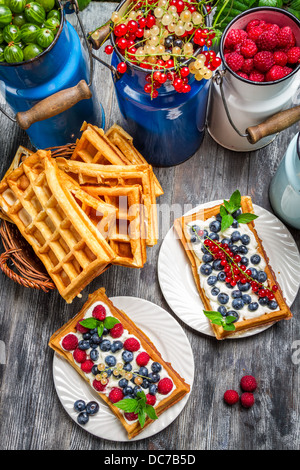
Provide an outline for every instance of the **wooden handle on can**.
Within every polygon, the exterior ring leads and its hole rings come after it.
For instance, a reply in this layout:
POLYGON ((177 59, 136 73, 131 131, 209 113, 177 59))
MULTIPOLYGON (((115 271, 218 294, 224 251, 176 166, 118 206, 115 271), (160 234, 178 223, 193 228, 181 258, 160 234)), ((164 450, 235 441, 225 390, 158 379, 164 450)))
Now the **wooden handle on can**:
POLYGON ((22 129, 26 130, 33 124, 37 122, 42 121, 55 116, 69 109, 82 100, 91 98, 92 94, 90 89, 85 81, 81 80, 76 86, 60 91, 46 98, 35 105, 30 109, 26 111, 17 113, 16 120, 19 125, 22 129))
POLYGON ((89 34, 88 38, 90 42, 92 45, 93 49, 98 50, 108 39, 110 35, 111 29, 109 24, 103 26, 94 32, 89 34))
POLYGON ((248 135, 248 141, 252 144, 256 143, 263 138, 270 135, 275 134, 284 130, 291 126, 300 120, 300 106, 297 106, 278 113, 272 116, 262 123, 256 126, 251 127, 247 128, 246 132, 248 135))

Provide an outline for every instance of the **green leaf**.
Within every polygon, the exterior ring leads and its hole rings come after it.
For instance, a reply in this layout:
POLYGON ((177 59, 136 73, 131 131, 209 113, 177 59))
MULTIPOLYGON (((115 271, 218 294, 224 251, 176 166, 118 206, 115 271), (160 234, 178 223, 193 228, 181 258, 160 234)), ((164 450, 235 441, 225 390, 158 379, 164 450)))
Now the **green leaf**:
POLYGON ((98 326, 97 331, 99 337, 101 338, 102 334, 103 334, 104 326, 102 322, 100 322, 102 323, 98 326))
POLYGON ((146 404, 145 410, 147 415, 148 415, 149 418, 153 420, 158 419, 158 417, 155 410, 153 406, 146 404))
POLYGON ((104 323, 104 327, 108 329, 114 328, 113 327, 114 325, 118 323, 120 323, 121 322, 117 319, 111 316, 109 316, 105 318, 104 323))
POLYGON ((204 310, 203 312, 207 317, 209 319, 213 322, 213 321, 221 319, 222 317, 221 313, 216 311, 208 311, 204 310))
POLYGON ((235 210, 231 205, 229 201, 224 200, 223 203, 224 201, 224 205, 226 209, 227 213, 231 214, 235 210))
POLYGON ((261 6, 274 7, 281 7, 283 3, 278 0, 259 0, 259 5, 257 6, 263 7, 261 6), (280 3, 281 3, 281 5, 277 5, 280 3))
POLYGON ((233 211, 233 212, 241 207, 241 195, 239 190, 236 190, 231 196, 229 202, 231 206, 235 208, 233 211))
POLYGON ((233 321, 236 321, 236 317, 232 315, 229 315, 225 317, 225 321, 227 325, 228 324, 235 322, 233 321))
POLYGON ((223 232, 232 225, 232 224, 234 220, 232 216, 233 215, 227 214, 226 216, 222 217, 221 226, 221 231, 223 232))
POLYGON ((143 428, 145 424, 146 417, 146 413, 144 408, 138 412, 138 419, 141 426, 143 428))
POLYGON ((220 207, 220 213, 221 217, 225 216, 227 215, 227 211, 225 207, 222 205, 220 207))
POLYGON ((88 318, 87 318, 81 321, 80 320, 80 325, 81 325, 89 329, 93 329, 98 327, 102 322, 92 317, 88 318))
POLYGON ((121 400, 114 404, 116 407, 124 411, 129 413, 134 412, 136 412, 136 409, 138 404, 138 400, 129 398, 127 399, 125 399, 121 400))
POLYGON ((244 223, 245 224, 251 222, 251 221, 256 219, 258 216, 254 214, 250 213, 243 213, 239 215, 236 220, 240 223, 244 223))
POLYGON ((256 0, 227 0, 219 2, 214 15, 213 26, 223 31, 230 22, 238 15, 254 6, 256 0))
POLYGON ((288 11, 298 18, 300 21, 300 10, 296 10, 291 8, 288 8, 288 11))
POLYGON ((224 330, 229 331, 234 331, 235 329, 235 325, 231 323, 232 324, 228 324, 224 323, 223 328, 224 330))

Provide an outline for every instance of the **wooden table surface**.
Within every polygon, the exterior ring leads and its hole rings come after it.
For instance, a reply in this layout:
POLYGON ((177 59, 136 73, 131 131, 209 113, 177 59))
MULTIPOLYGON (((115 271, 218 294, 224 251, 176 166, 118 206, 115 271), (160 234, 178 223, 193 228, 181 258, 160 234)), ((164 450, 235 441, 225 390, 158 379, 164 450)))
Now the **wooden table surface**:
MULTIPOLYGON (((157 272, 157 261, 160 248, 169 226, 160 228, 158 244, 148 251, 147 265, 139 271, 113 266, 84 290, 83 298, 75 300, 68 306, 55 290, 47 294, 19 286, 0 273, 0 339, 2 347, 0 370, 0 450, 114 450, 118 449, 137 450, 254 450, 281 449, 298 450, 300 446, 300 429, 299 425, 300 405, 299 393, 300 377, 299 365, 292 360, 293 347, 300 338, 299 310, 300 306, 299 294, 292 307, 294 318, 288 322, 281 322, 259 334, 248 338, 219 342, 212 337, 200 334, 183 324, 168 307, 159 286, 157 272), (153 437, 130 443, 116 443, 98 438, 88 433, 69 418, 61 404, 54 387, 52 370, 53 352, 47 345, 50 336, 81 308, 89 293, 101 286, 105 287, 109 296, 134 296, 148 300, 164 308, 179 321, 187 335, 193 351, 195 363, 195 378, 192 393, 183 411, 171 425, 153 437), (255 406, 250 410, 226 407, 222 399, 225 389, 236 387, 243 374, 254 374, 259 382, 255 406)), ((228 198, 235 189, 251 196, 254 203, 270 210, 268 186, 291 139, 299 129, 295 126, 279 135, 275 141, 264 149, 249 153, 233 153, 217 145, 207 133, 200 148, 192 158, 178 166, 169 168, 154 168, 165 192, 159 203, 195 206, 206 201, 228 198)), ((0 115, 0 160, 1 176, 5 172, 19 145, 30 147, 27 135, 4 116, 0 115)), ((97 88, 106 116, 106 128, 115 122, 122 124, 109 71, 97 63, 95 73, 97 88)), ((82 15, 86 30, 93 30, 108 19, 116 4, 110 3, 92 3, 82 15)), ((300 246, 300 232, 289 228, 298 246, 300 246)), ((96 52, 105 59, 103 52, 96 52)))

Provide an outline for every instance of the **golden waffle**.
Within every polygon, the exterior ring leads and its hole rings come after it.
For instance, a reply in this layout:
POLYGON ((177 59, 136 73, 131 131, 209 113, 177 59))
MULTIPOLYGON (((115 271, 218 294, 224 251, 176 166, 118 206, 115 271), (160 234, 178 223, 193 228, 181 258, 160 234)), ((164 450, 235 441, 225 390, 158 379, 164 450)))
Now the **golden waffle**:
MULTIPOLYGON (((266 325, 284 319, 292 318, 292 314, 283 297, 283 295, 274 273, 269 263, 269 260, 252 221, 247 224, 249 228, 253 233, 257 243, 257 252, 265 261, 266 265, 265 272, 267 276, 266 284, 270 287, 276 284, 279 288, 277 292, 274 291, 275 299, 279 307, 276 311, 266 313, 251 319, 243 319, 234 323, 235 327, 235 331, 225 331, 222 326, 212 324, 213 331, 217 339, 222 339, 228 336, 238 333, 242 333, 250 329, 266 325)), ((205 290, 201 287, 201 283, 199 274, 199 268, 202 263, 196 255, 192 247, 191 238, 191 234, 187 224, 197 220, 206 220, 220 213, 220 204, 211 208, 205 209, 187 216, 175 220, 174 227, 182 243, 190 263, 193 275, 200 297, 204 306, 204 310, 212 311, 211 302, 207 296, 205 290)), ((251 197, 245 196, 241 198, 241 208, 244 213, 254 213, 251 197)))
POLYGON ((116 207, 116 219, 112 230, 109 235, 109 244, 116 254, 116 257, 111 264, 118 264, 126 266, 139 268, 143 266, 146 260, 146 230, 143 213, 142 198, 141 190, 139 185, 133 186, 117 187, 87 186, 83 186, 84 191, 101 201, 116 207))
POLYGON ((151 247, 157 243, 157 234, 158 230, 157 223, 157 213, 155 191, 154 186, 153 173, 148 165, 130 165, 126 166, 114 165, 102 165, 94 163, 85 163, 58 157, 56 161, 60 169, 67 173, 81 185, 97 185, 110 188, 132 186, 137 184, 141 186, 145 221, 147 227, 146 244, 151 247))
MULTIPOLYGON (((136 165, 144 164, 148 164, 146 160, 134 146, 133 143, 133 139, 123 128, 116 124, 115 124, 106 132, 106 136, 115 147, 118 148, 131 164, 136 165)), ((155 175, 154 174, 155 190, 156 198, 164 194, 163 190, 155 175)))
POLYGON ((0 185, 0 206, 8 216, 17 226, 23 236, 30 244, 43 263, 58 290, 66 302, 70 303, 76 295, 111 263, 115 255, 108 243, 83 211, 67 188, 63 186, 55 160, 51 159, 51 152, 40 151, 27 158, 21 166, 13 171, 0 185))
MULTIPOLYGON (((105 309, 108 312, 121 323, 124 329, 125 338, 132 337, 136 339, 139 343, 140 347, 138 351, 134 353, 135 358, 142 351, 148 353, 149 357, 149 364, 146 365, 150 369, 150 362, 157 362, 162 366, 161 377, 170 381, 172 385, 170 392, 166 395, 160 392, 160 384, 158 381, 158 390, 157 397, 159 397, 154 405, 155 411, 158 418, 167 410, 177 403, 189 393, 190 387, 172 366, 169 362, 166 362, 151 340, 123 311, 116 308, 111 301, 105 294, 105 289, 103 288, 97 290, 89 296, 88 300, 78 314, 71 319, 50 337, 49 345, 54 351, 67 361, 76 372, 91 386, 93 391, 99 398, 105 402, 128 433, 128 439, 131 439, 141 433, 148 426, 153 422, 147 415, 144 427, 142 428, 137 419, 134 421, 128 421, 123 411, 115 406, 109 392, 113 388, 120 388, 118 384, 119 378, 114 379, 114 373, 108 379, 108 384, 111 388, 104 386, 102 391, 97 391, 97 377, 90 373, 86 374, 81 366, 74 360, 72 348, 66 349, 62 346, 65 344, 63 340, 69 335, 79 334, 78 341, 82 337, 77 331, 76 326, 80 320, 90 315, 93 310, 93 305, 101 304, 105 309)), ((105 354, 100 350, 99 355, 100 359, 99 362, 104 361, 105 354)), ((118 362, 124 364, 121 354, 118 358, 118 362)), ((107 338, 112 339, 112 335, 108 332, 107 338)), ((110 351, 106 354, 115 354, 110 351)), ((136 371, 133 367, 132 372, 136 371)), ((145 390, 145 394, 149 393, 145 390)))

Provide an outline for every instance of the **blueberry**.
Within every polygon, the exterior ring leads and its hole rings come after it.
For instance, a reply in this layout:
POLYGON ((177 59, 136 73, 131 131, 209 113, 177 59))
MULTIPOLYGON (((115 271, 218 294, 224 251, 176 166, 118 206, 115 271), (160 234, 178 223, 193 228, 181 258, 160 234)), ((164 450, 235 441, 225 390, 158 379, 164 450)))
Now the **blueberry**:
POLYGON ((222 305, 218 307, 218 312, 221 313, 222 316, 226 316, 227 314, 227 309, 222 305))
POLYGON ((212 266, 208 264, 202 264, 200 270, 201 274, 205 275, 207 276, 211 274, 212 270, 212 266))
POLYGON ((102 334, 102 336, 108 335, 109 334, 109 330, 108 329, 104 327, 102 334))
POLYGON ((241 264, 247 267, 249 263, 249 259, 245 256, 242 256, 241 259, 241 264))
POLYGON ((133 390, 133 395, 136 396, 138 395, 136 394, 143 391, 143 390, 140 386, 136 385, 133 390))
POLYGON ((107 339, 103 340, 100 344, 100 349, 104 352, 109 351, 111 347, 111 342, 108 340, 107 339))
POLYGON ((235 323, 239 318, 239 314, 236 312, 232 310, 230 311, 228 311, 226 316, 234 316, 236 319, 231 323, 235 323))
POLYGON ((239 252, 239 247, 236 245, 231 244, 230 246, 229 244, 230 249, 234 255, 238 254, 239 252))
POLYGON ((81 412, 77 417, 77 422, 81 425, 85 425, 89 420, 89 415, 85 412, 81 412))
POLYGON ((216 233, 213 232, 209 234, 208 237, 209 239, 219 241, 219 235, 216 233))
POLYGON ((257 310, 259 306, 257 302, 251 302, 248 306, 249 311, 255 311, 257 310))
POLYGON ((223 271, 219 273, 217 277, 217 280, 223 282, 225 282, 226 277, 226 273, 223 271))
POLYGON ((251 240, 249 235, 245 234, 244 233, 241 237, 241 241, 243 245, 247 245, 250 243, 250 239, 251 240))
POLYGON ((219 294, 217 300, 218 298, 219 303, 224 305, 224 304, 228 303, 229 299, 229 298, 228 294, 225 293, 221 293, 219 294))
POLYGON ((118 385, 122 388, 124 388, 128 386, 128 380, 124 378, 122 378, 118 383, 118 385))
POLYGON ((234 299, 232 302, 232 307, 237 310, 239 310, 243 308, 244 304, 243 300, 241 299, 234 299))
POLYGON ((108 367, 107 366, 104 370, 107 374, 108 378, 109 377, 111 376, 113 372, 112 369, 111 369, 108 367))
POLYGON ((208 277, 207 282, 208 285, 211 286, 215 285, 217 281, 217 277, 213 275, 212 275, 208 277))
POLYGON ((151 395, 155 395, 157 391, 157 386, 154 384, 150 384, 149 387, 149 392, 151 395))
POLYGON ((105 359, 105 363, 106 363, 108 367, 114 367, 116 365, 117 361, 116 357, 112 355, 107 355, 105 359))
POLYGON ((133 360, 134 356, 132 352, 130 351, 124 350, 122 354, 122 359, 123 357, 124 362, 131 362, 133 360))
POLYGON ((153 362, 151 366, 151 368, 152 372, 156 373, 161 371, 162 368, 161 364, 157 362, 153 362))
POLYGON ((256 265, 260 263, 261 259, 260 255, 256 254, 255 254, 251 256, 250 260, 252 264, 256 265))
POLYGON ((92 337, 91 336, 90 332, 85 332, 87 333, 83 333, 83 335, 82 335, 84 340, 88 340, 92 337))
POLYGON ((101 343, 101 339, 98 334, 99 333, 94 333, 91 337, 91 341, 95 344, 99 345, 101 343))
POLYGON ((261 306, 265 306, 268 305, 269 300, 268 299, 267 297, 263 297, 258 300, 258 301, 261 306))
POLYGON ((99 356, 99 351, 96 349, 92 349, 90 353, 90 359, 95 362, 96 361, 98 360, 99 356))
POLYGON ((258 282, 262 283, 266 281, 267 279, 267 274, 263 271, 259 271, 258 274, 257 278, 258 282))
POLYGON ((201 251, 205 254, 209 254, 209 252, 203 244, 201 247, 201 251))
POLYGON ((251 267, 249 269, 251 272, 250 277, 255 280, 257 280, 258 276, 258 271, 255 269, 257 268, 251 267))
POLYGON ((216 220, 220 222, 222 221, 222 217, 220 213, 219 212, 216 216, 216 220))
POLYGON ((233 289, 233 286, 229 283, 226 282, 225 284, 228 289, 233 289))
POLYGON ((124 395, 132 395, 133 393, 133 388, 131 386, 128 386, 124 387, 123 391, 124 395))
POLYGON ((99 405, 98 403, 94 401, 89 401, 86 408, 86 411, 88 415, 92 415, 96 414, 99 410, 99 405))
POLYGON ((142 366, 143 367, 140 367, 138 374, 144 377, 148 377, 148 369, 146 367, 142 366))
POLYGON ((114 354, 117 351, 121 350, 123 347, 123 343, 120 341, 114 341, 111 346, 111 350, 114 354))
POLYGON ((211 293, 213 296, 217 296, 220 292, 220 289, 216 287, 213 287, 211 291, 211 293))
POLYGON ((123 368, 125 371, 130 372, 132 369, 132 365, 129 363, 125 363, 127 364, 124 364, 123 368))
POLYGON ((221 264, 221 260, 219 259, 215 260, 213 262, 213 269, 219 271, 223 270, 223 266, 221 264))
POLYGON ((241 292, 245 292, 249 290, 251 286, 249 282, 247 282, 243 284, 239 281, 238 282, 237 286, 238 288, 241 292))
POLYGON ((95 343, 90 339, 89 342, 90 348, 94 349, 98 348, 99 345, 95 343))
POLYGON ((203 263, 205 263, 205 264, 210 262, 213 261, 214 258, 213 257, 209 252, 208 254, 204 254, 202 258, 203 263))
POLYGON ((216 233, 220 231, 221 229, 221 225, 220 221, 216 220, 216 221, 211 222, 209 226, 210 231, 216 233))
POLYGON ((195 231, 197 233, 201 230, 199 226, 195 224, 191 226, 190 229, 190 234, 193 235, 195 234, 195 231))
POLYGON ((273 310, 276 310, 278 307, 278 303, 275 301, 273 300, 268 303, 268 307, 273 310))
POLYGON ((74 410, 78 412, 81 412, 85 410, 86 406, 86 405, 85 401, 84 401, 80 399, 76 401, 75 400, 74 406, 74 410))
POLYGON ((160 375, 157 373, 150 373, 148 376, 149 381, 152 383, 157 383, 160 379, 160 375))
POLYGON ((239 290, 235 290, 233 291, 232 291, 231 295, 234 299, 239 298, 243 297, 242 296, 242 292, 239 290))
POLYGON ((231 225, 233 228, 238 228, 239 226, 239 224, 237 220, 235 219, 234 219, 231 225))
POLYGON ((142 388, 145 389, 149 388, 149 381, 147 379, 143 379, 143 381, 141 385, 142 388))
POLYGON ((234 243, 240 240, 241 236, 239 231, 234 231, 231 235, 231 241, 234 243))
POLYGON ((78 347, 78 348, 82 350, 86 350, 90 348, 90 344, 89 341, 85 340, 81 340, 80 342, 79 340, 78 347))
POLYGON ((228 238, 223 238, 221 241, 221 245, 227 244, 227 246, 230 242, 230 239, 228 238))
POLYGON ((96 366, 95 364, 92 368, 92 373, 93 375, 97 375, 99 373, 98 368, 97 364, 96 366))
POLYGON ((242 297, 242 301, 243 299, 244 304, 250 304, 251 302, 251 296, 247 294, 243 294, 242 297))
POLYGON ((200 241, 196 235, 192 235, 190 239, 190 242, 194 244, 199 244, 200 242, 200 241))
POLYGON ((240 245, 238 249, 239 254, 240 254, 244 255, 248 253, 248 248, 244 245, 240 245))

